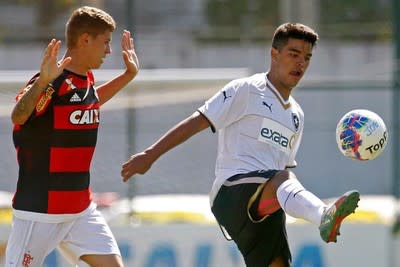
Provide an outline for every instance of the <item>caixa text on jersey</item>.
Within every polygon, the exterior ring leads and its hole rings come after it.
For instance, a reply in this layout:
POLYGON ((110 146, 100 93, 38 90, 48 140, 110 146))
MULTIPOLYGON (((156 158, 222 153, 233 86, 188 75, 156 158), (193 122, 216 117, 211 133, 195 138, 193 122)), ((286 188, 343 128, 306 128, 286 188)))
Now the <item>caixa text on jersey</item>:
POLYGON ((98 124, 99 122, 99 110, 97 109, 89 109, 87 110, 76 110, 72 111, 69 118, 71 123, 76 125, 89 124, 98 124))

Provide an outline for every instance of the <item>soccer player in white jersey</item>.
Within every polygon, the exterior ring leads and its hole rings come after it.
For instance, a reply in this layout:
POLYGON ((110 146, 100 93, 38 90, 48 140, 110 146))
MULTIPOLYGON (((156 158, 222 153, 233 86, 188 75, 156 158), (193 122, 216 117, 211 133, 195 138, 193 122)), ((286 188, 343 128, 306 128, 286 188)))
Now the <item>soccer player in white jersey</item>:
POLYGON ((235 242, 242 254, 248 267, 286 267, 291 265, 291 256, 286 234, 285 221, 285 213, 297 218, 302 218, 318 226, 321 238, 326 242, 336 242, 342 220, 355 211, 359 200, 359 194, 356 190, 347 192, 330 205, 326 204, 313 194, 305 189, 297 179, 294 173, 288 170, 296 166, 295 158, 302 136, 304 125, 304 115, 301 108, 291 95, 293 89, 301 79, 310 63, 313 49, 318 39, 318 34, 312 29, 300 23, 286 23, 276 29, 272 41, 270 69, 266 73, 262 73, 230 82, 190 116, 171 129, 156 142, 145 150, 132 156, 122 166, 121 175, 126 182, 134 174, 144 174, 159 157, 171 149, 182 143, 195 134, 210 127, 213 132, 218 131, 218 154, 216 162, 216 176, 210 195, 211 208, 218 222, 235 242))

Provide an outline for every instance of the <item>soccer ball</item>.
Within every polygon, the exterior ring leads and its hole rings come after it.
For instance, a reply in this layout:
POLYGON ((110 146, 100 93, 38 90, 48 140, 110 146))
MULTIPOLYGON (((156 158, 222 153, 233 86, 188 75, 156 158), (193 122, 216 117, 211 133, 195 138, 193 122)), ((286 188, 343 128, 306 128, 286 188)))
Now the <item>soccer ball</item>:
POLYGON ((365 161, 366 160, 372 160, 382 153, 386 146, 388 139, 387 129, 384 122, 379 115, 371 111, 363 109, 358 109, 347 112, 338 122, 336 129, 336 139, 339 149, 343 155, 352 159, 365 161))

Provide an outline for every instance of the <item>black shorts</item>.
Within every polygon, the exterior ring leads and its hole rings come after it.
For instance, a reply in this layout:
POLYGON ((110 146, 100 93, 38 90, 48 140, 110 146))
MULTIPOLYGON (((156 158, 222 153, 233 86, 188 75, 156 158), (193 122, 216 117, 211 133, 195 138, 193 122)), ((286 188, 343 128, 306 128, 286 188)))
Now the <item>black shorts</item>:
POLYGON ((272 214, 262 219, 254 218, 261 195, 259 190, 263 188, 263 178, 266 181, 274 176, 279 171, 275 170, 269 170, 267 171, 256 171, 244 174, 240 174, 230 177, 224 184, 219 191, 213 203, 212 211, 218 222, 227 232, 237 245, 244 258, 247 267, 267 267, 275 258, 279 257, 290 266, 291 262, 291 255, 288 243, 286 229, 286 217, 284 211, 280 209, 272 214))

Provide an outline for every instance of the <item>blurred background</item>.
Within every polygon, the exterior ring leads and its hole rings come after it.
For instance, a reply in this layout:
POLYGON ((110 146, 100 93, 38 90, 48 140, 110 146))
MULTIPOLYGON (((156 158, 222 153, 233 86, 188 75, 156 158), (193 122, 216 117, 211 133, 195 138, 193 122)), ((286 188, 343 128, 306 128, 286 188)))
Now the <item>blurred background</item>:
MULTIPOLYGON (((91 181, 96 200, 118 237, 127 266, 195 266, 244 266, 234 245, 224 240, 209 210, 207 195, 213 182, 217 135, 206 130, 160 158, 148 173, 123 184, 119 174, 122 163, 133 153, 141 151, 156 140, 173 125, 191 114, 226 83, 233 79, 268 70, 270 42, 275 28, 286 21, 299 22, 309 25, 319 33, 320 39, 313 55, 310 67, 294 94, 305 113, 305 133, 297 158, 296 175, 310 191, 327 200, 351 189, 358 189, 363 196, 359 211, 343 227, 340 243, 328 247, 320 242, 316 227, 289 219, 288 230, 296 267, 309 266, 400 266, 395 252, 400 248, 396 233, 396 215, 400 186, 398 130, 399 99, 398 60, 400 48, 399 21, 400 2, 396 0, 111 0, 0 0, 0 190, 4 191, 4 223, 3 240, 6 240, 10 219, 10 199, 15 188, 18 172, 12 138, 10 115, 16 93, 39 68, 44 48, 52 38, 64 39, 64 26, 72 10, 82 5, 96 6, 109 12, 118 24, 113 36, 113 52, 107 58, 101 69, 94 72, 98 85, 122 71, 123 65, 119 45, 122 29, 129 29, 132 33, 142 69, 136 79, 102 109, 102 122, 92 170, 91 181), (335 141, 335 129, 339 118, 353 108, 369 109, 381 115, 388 128, 389 143, 382 155, 370 162, 352 161, 341 155, 335 141), (371 250, 367 242, 381 242, 382 251, 371 250), (350 250, 354 261, 339 262, 350 250), (353 242, 360 242, 359 236, 366 238, 362 244, 353 242)), ((64 266, 61 257, 52 252, 45 266, 64 266)))
MULTIPOLYGON (((339 75, 349 77, 353 75, 374 78, 390 74, 393 35, 392 10, 392 1, 388 0, 278 0, 112 0, 1 0, 0 5, 0 21, 1 69, 36 69, 43 47, 52 37, 63 39, 65 23, 73 9, 80 5, 91 5, 104 8, 115 17, 118 28, 113 40, 118 44, 118 34, 125 28, 131 30, 136 38, 137 48, 141 57, 142 69, 165 68, 243 67, 256 71, 265 71, 269 44, 274 30, 279 24, 289 21, 297 21, 311 26, 319 32, 321 38, 319 51, 309 71, 310 75, 326 76, 333 77, 339 75)), ((104 68, 120 68, 119 52, 115 54, 104 64, 104 68)), ((115 46, 115 52, 120 47, 115 46)))

